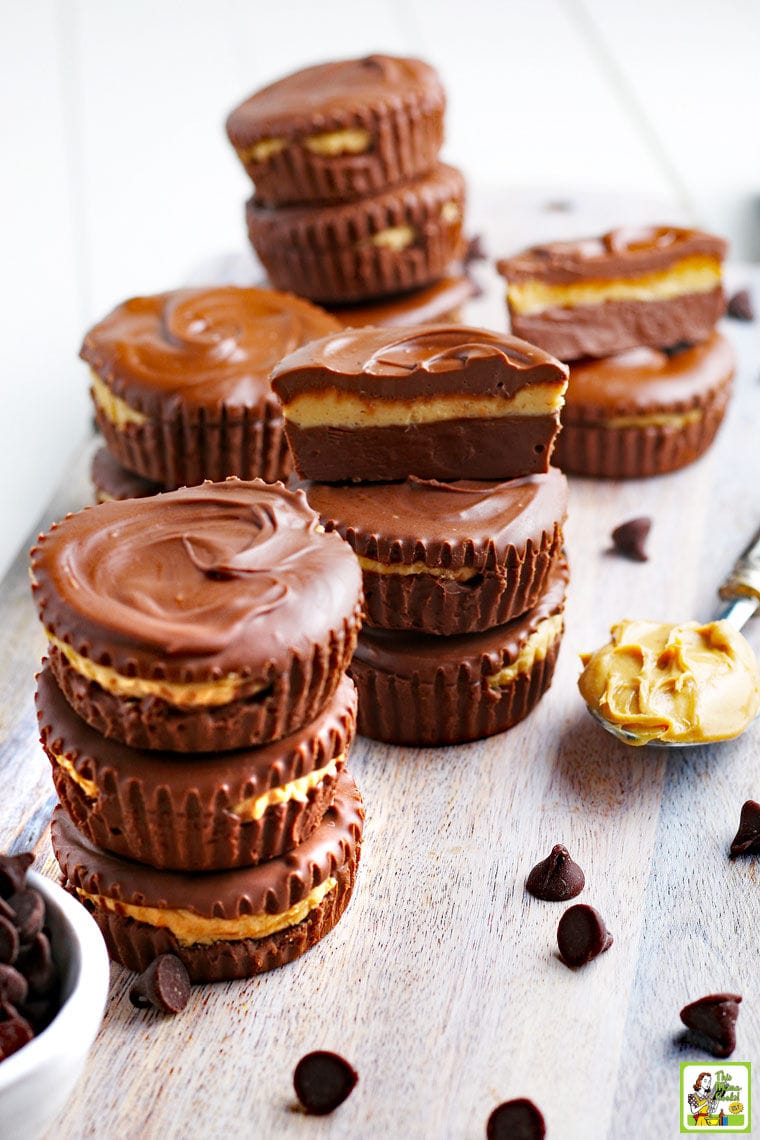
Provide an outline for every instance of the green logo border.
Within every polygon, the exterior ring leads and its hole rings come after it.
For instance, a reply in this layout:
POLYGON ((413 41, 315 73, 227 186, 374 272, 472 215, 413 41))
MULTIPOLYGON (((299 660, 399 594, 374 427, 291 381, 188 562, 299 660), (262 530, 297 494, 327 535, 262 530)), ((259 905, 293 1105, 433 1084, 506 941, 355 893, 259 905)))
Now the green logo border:
POLYGON ((680 1061, 679 1102, 679 1118, 680 1132, 687 1134, 702 1134, 720 1136, 747 1134, 752 1132, 751 1116, 752 1108, 751 1085, 751 1073, 752 1063, 744 1061, 732 1061, 727 1058, 708 1061, 680 1061), (685 1068, 696 1065, 702 1065, 706 1067, 715 1068, 717 1063, 719 1067, 731 1065, 745 1067, 747 1075, 746 1088, 745 1127, 738 1129, 729 1130, 724 1128, 698 1129, 694 1127, 687 1127, 684 1122, 684 1108, 685 1100, 684 1077, 685 1068))

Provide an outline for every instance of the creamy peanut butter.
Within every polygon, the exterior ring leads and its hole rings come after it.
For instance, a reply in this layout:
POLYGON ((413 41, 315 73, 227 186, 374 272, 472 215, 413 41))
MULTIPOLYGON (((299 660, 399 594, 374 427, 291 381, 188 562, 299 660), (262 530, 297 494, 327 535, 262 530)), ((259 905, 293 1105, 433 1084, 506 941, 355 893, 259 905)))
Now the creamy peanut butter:
POLYGON ((563 633, 564 623, 562 612, 543 619, 528 638, 514 661, 486 679, 489 686, 494 689, 505 688, 520 675, 530 672, 536 662, 544 660, 550 648, 563 633))
POLYGON ((245 163, 249 161, 260 162, 266 161, 270 157, 279 153, 287 146, 287 140, 283 138, 269 138, 261 140, 247 148, 238 148, 237 152, 242 162, 245 163))
POLYGON ((699 421, 703 418, 703 411, 698 408, 685 413, 678 414, 658 413, 653 413, 641 415, 616 416, 606 420, 604 426, 617 429, 630 427, 641 429, 651 426, 658 427, 683 428, 699 421))
POLYGON ((91 371, 92 396, 97 407, 108 420, 117 428, 123 428, 131 423, 140 425, 147 422, 148 417, 130 406, 127 402, 114 395, 93 369, 91 371))
POLYGON ((301 428, 322 426, 362 427, 371 426, 391 426, 437 422, 441 420, 491 418, 514 416, 547 415, 560 410, 564 402, 565 382, 555 383, 536 383, 522 387, 512 397, 442 394, 428 400, 419 396, 412 400, 374 399, 346 391, 328 390, 299 394, 285 405, 286 418, 301 428))
POLYGON ((260 820, 270 806, 291 801, 306 802, 309 791, 327 778, 337 774, 338 766, 345 764, 346 752, 333 759, 327 765, 283 785, 275 787, 256 797, 250 797, 234 804, 230 810, 245 822, 260 820))
POLYGON ((594 305, 613 300, 648 301, 669 299, 686 294, 710 292, 721 284, 721 263, 719 259, 702 255, 695 255, 682 259, 671 268, 638 275, 627 279, 611 280, 589 280, 570 284, 552 283, 533 278, 509 284, 507 292, 509 305, 514 312, 521 315, 535 314, 549 308, 594 305))
POLYGON ((189 708, 219 706, 233 702, 244 690, 248 696, 262 691, 265 686, 250 686, 236 675, 232 674, 214 681, 200 682, 174 682, 123 675, 111 667, 98 664, 73 649, 71 645, 55 637, 50 631, 46 629, 46 635, 51 645, 59 649, 75 671, 114 695, 127 698, 158 697, 177 707, 189 708))
POLYGON ((472 567, 465 567, 456 570, 452 570, 440 567, 430 567, 426 563, 418 561, 408 564, 397 563, 391 564, 381 563, 363 556, 358 556, 359 563, 363 571, 386 575, 395 575, 408 576, 422 574, 449 580, 466 581, 478 575, 481 571, 472 567))
POLYGON ((740 632, 727 622, 666 624, 639 620, 624 620, 611 628, 611 641, 595 652, 581 655, 584 668, 578 683, 585 702, 607 722, 635 735, 641 745, 654 741, 695 744, 732 738, 740 734, 760 710, 760 673, 753 651, 740 632))
POLYGON ((378 231, 372 238, 372 244, 381 248, 386 248, 392 252, 400 252, 413 243, 417 235, 414 227, 407 225, 399 225, 378 231))
POLYGON ((337 886, 337 880, 329 876, 303 899, 283 912, 276 914, 261 913, 252 915, 244 914, 232 919, 201 916, 185 908, 173 909, 128 904, 104 895, 91 894, 76 887, 78 897, 89 902, 97 908, 156 927, 164 927, 171 931, 181 946, 207 945, 220 940, 229 941, 264 938, 299 923, 324 900, 327 894, 337 886))
POLYGON ((366 129, 358 127, 319 133, 306 137, 303 141, 304 147, 312 153, 328 157, 334 157, 346 154, 359 154, 364 153, 370 149, 372 138, 371 134, 366 129))

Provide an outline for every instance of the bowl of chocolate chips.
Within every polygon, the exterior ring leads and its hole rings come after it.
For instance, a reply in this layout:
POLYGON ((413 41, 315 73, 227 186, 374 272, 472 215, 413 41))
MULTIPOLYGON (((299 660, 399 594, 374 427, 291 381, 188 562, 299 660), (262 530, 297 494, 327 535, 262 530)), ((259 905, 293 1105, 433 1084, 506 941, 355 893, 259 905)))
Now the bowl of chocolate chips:
POLYGON ((109 983, 108 955, 100 931, 86 910, 55 883, 29 869, 34 858, 29 852, 13 855, 0 855, 0 1130, 3 1140, 33 1140, 55 1119, 78 1079, 102 1019, 109 983))

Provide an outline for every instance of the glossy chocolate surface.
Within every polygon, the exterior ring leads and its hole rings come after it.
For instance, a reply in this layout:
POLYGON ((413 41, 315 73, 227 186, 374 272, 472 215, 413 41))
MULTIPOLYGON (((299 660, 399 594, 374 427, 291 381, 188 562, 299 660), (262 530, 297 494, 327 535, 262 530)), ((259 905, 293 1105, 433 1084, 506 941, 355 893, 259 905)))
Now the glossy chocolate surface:
POLYGON ((264 289, 229 287, 186 289, 125 301, 87 333, 80 354, 115 395, 150 418, 168 418, 180 407, 220 415, 222 410, 277 404, 269 387, 269 374, 274 364, 301 345, 341 327, 333 317, 299 297, 264 289))
POLYGON ((617 279, 667 268, 682 258, 699 254, 720 259, 725 258, 727 243, 721 238, 698 230, 664 226, 618 228, 601 236, 573 241, 548 243, 532 247, 512 257, 499 260, 496 268, 507 279, 515 282, 536 278, 552 283, 570 283, 587 279, 617 279))
POLYGON ((471 278, 464 274, 456 276, 447 276, 423 288, 373 302, 328 307, 328 311, 346 328, 354 328, 370 326, 395 327, 442 321, 448 323, 456 320, 456 312, 460 306, 477 294, 477 287, 471 278))
POLYGON ((358 554, 389 565, 421 563, 456 570, 463 568, 494 569, 503 562, 509 548, 523 549, 529 541, 540 547, 542 537, 564 521, 567 508, 567 484, 564 474, 552 467, 548 472, 497 483, 463 480, 451 483, 413 478, 397 483, 338 485, 310 483, 301 484, 311 505, 329 528, 337 530, 358 554))
POLYGON ((77 652, 124 674, 178 681, 213 680, 231 672, 246 677, 267 676, 278 665, 328 642, 332 631, 351 619, 361 594, 361 574, 354 555, 339 536, 321 533, 318 519, 302 493, 291 493, 283 485, 229 480, 136 500, 106 503, 67 517, 40 538, 32 553, 33 593, 42 622, 55 637, 70 643, 77 652))
POLYGON ((361 841, 364 815, 361 797, 352 776, 345 770, 339 777, 335 798, 322 823, 303 843, 285 855, 253 867, 199 874, 156 870, 148 866, 117 857, 97 848, 79 834, 60 807, 55 810, 51 824, 51 837, 54 850, 69 889, 78 887, 90 894, 103 895, 125 903, 162 909, 185 909, 198 916, 231 919, 248 914, 276 914, 286 911, 353 858, 361 841))

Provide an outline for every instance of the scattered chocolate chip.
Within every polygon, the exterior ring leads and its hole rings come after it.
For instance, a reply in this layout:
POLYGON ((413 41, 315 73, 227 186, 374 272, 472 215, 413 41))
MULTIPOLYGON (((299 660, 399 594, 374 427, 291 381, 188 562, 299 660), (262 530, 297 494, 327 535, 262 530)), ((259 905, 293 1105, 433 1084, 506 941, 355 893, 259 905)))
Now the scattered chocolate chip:
POLYGON ((59 980, 58 970, 53 958, 49 940, 44 933, 40 933, 22 952, 16 965, 19 970, 27 980, 29 985, 30 996, 34 998, 50 995, 57 991, 59 980))
POLYGON ((130 1001, 138 1008, 146 1008, 152 1006, 166 1013, 175 1014, 183 1010, 187 1004, 190 994, 190 983, 187 970, 183 962, 176 956, 170 953, 165 953, 154 959, 143 973, 136 979, 129 992, 130 1001))
POLYGON ((465 267, 474 261, 487 260, 488 256, 484 249, 482 235, 477 233, 468 241, 464 257, 465 267))
POLYGON ((42 930, 45 919, 45 906, 43 898, 35 889, 24 889, 9 898, 8 902, 15 915, 15 924, 22 944, 31 943, 42 930))
POLYGON ((307 1113, 314 1115, 325 1115, 331 1113, 350 1095, 358 1080, 358 1074, 348 1062, 337 1054, 327 1051, 314 1051, 304 1056, 298 1063, 295 1069, 293 1079, 296 1096, 307 1113))
POLYGON ((661 351, 666 355, 671 358, 675 357, 688 350, 694 346, 690 342, 682 341, 667 347, 662 348, 661 351))
POLYGON ((6 918, 0 915, 0 963, 9 964, 13 963, 17 957, 20 943, 18 933, 13 923, 6 918))
POLYGON ((741 996, 729 993, 710 994, 689 1004, 680 1011, 680 1017, 682 1021, 695 1037, 697 1046, 705 1049, 717 1057, 727 1057, 734 1051, 736 1043, 735 1025, 739 1011, 738 1007, 742 1000, 741 996))
POLYGON ((557 938, 560 955, 566 965, 574 967, 586 964, 605 951, 612 945, 613 939, 598 911, 587 904, 576 904, 564 912, 558 924, 557 938))
POLYGON ((728 300, 727 307, 727 315, 735 319, 743 321, 753 321, 755 316, 751 293, 746 289, 742 289, 736 293, 728 300))
POLYGON ((24 889, 26 880, 26 872, 35 859, 31 852, 25 852, 15 855, 0 855, 0 897, 7 899, 24 889))
POLYGON ((542 1113, 529 1099, 520 1098, 501 1103, 492 1113, 488 1119, 486 1132, 487 1140, 542 1140, 545 1136, 545 1123, 542 1113))
POLYGON ((0 1022, 0 1060, 4 1059, 17 1051, 31 1040, 34 1034, 31 1027, 27 1021, 20 1015, 0 1022))
POLYGON ((14 966, 6 964, 0 964, 0 1002, 16 1006, 23 1003, 26 999, 28 994, 28 984, 26 979, 14 966))
POLYGON ((616 551, 629 559, 639 561, 647 561, 648 557, 644 549, 644 545, 651 528, 651 517, 637 517, 624 522, 614 529, 611 536, 616 551))
POLYGON ((15 919, 15 913, 4 898, 0 897, 0 917, 7 918, 12 924, 15 919))
POLYGON ((749 799, 742 805, 738 830, 731 844, 730 851, 731 855, 760 852, 760 803, 749 799))
POLYGON ((528 892, 537 898, 548 901, 566 901, 577 896, 583 889, 585 882, 585 875, 579 865, 572 860, 566 848, 558 844, 553 847, 549 856, 534 866, 527 877, 525 885, 528 892))

